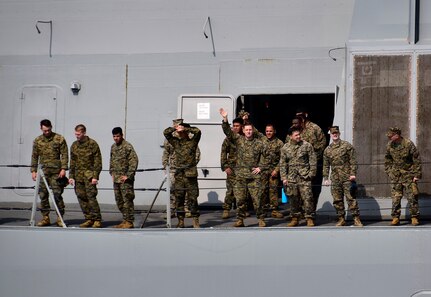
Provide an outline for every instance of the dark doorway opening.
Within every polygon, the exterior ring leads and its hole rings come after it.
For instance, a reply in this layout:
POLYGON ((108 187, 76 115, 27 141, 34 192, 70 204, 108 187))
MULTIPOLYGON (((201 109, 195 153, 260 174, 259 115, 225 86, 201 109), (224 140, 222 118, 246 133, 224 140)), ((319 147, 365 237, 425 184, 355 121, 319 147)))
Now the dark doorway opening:
POLYGON ((309 115, 309 120, 321 127, 327 138, 327 143, 329 143, 328 127, 332 126, 334 115, 334 93, 325 93, 321 94, 281 94, 259 95, 243 95, 238 97, 236 107, 236 115, 238 115, 239 111, 244 110, 250 113, 250 120, 259 131, 264 133, 266 124, 272 123, 275 127, 277 131, 277 137, 284 142, 292 120, 295 116, 298 108, 307 108, 309 115))

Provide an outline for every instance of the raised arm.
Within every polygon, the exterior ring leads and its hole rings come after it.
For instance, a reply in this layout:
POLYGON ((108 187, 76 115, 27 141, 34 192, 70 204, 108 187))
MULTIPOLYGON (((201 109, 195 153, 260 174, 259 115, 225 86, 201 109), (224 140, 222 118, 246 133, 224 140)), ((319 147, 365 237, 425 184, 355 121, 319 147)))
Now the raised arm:
POLYGON ((220 114, 221 114, 223 118, 222 127, 224 133, 231 142, 236 143, 236 140, 241 136, 233 132, 232 131, 228 121, 227 115, 227 111, 226 111, 222 108, 220 108, 220 114))

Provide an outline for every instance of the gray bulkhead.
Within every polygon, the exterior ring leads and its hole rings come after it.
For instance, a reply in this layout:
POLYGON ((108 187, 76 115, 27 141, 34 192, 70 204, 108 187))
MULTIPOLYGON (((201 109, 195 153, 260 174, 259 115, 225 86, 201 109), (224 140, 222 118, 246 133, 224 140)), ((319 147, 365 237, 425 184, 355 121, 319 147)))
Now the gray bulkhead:
POLYGON ((117 296, 121 295, 162 297, 169 296, 259 296, 270 295, 297 296, 352 296, 430 296, 431 259, 429 255, 431 236, 429 227, 415 227, 318 228, 258 228, 187 230, 131 230, 121 231, 44 228, 45 229, 10 228, 0 228, 1 244, 0 292, 2 296, 29 296, 40 297, 60 294, 65 297, 80 296, 117 296))

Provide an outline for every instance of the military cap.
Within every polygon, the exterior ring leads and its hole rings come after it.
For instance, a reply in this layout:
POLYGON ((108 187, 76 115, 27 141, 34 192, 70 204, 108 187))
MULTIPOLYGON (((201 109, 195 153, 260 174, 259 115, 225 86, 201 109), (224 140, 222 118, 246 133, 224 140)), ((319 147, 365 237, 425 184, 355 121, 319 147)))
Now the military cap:
POLYGON ((183 119, 179 118, 180 119, 174 119, 173 121, 173 125, 181 125, 183 123, 183 119))
POLYGON ((329 131, 331 134, 336 133, 340 133, 339 126, 331 126, 329 130, 329 131))
POLYGON ((400 129, 397 127, 390 127, 387 132, 386 135, 389 137, 395 134, 401 135, 401 129, 400 129))
POLYGON ((242 110, 238 113, 238 117, 243 118, 245 116, 249 117, 251 115, 249 113, 244 110, 242 110))

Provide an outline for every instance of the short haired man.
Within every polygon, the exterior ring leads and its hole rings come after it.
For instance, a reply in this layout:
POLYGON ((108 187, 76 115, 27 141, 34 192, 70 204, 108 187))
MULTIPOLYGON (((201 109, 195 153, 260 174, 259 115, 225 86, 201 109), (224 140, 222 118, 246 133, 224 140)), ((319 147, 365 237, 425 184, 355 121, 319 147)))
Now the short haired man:
POLYGON ((135 174, 138 166, 138 157, 132 145, 124 139, 123 132, 121 127, 114 127, 112 132, 114 143, 111 147, 110 156, 110 165, 109 172, 112 177, 115 199, 118 208, 122 214, 124 220, 118 225, 114 226, 114 228, 130 229, 134 227, 133 223, 134 221, 134 200, 135 196, 134 189, 135 174))
POLYGON ((172 145, 175 155, 175 160, 176 164, 174 190, 177 215, 178 221, 177 228, 184 228, 185 209, 184 208, 186 195, 188 195, 190 211, 193 218, 193 228, 200 228, 198 202, 199 191, 197 177, 197 162, 196 153, 201 136, 201 130, 196 127, 191 127, 183 122, 175 127, 169 127, 165 129, 163 133, 168 142, 172 145), (177 133, 178 137, 174 136, 173 132, 177 133))
MULTIPOLYGON (((166 169, 169 165, 170 185, 170 202, 171 218, 176 217, 176 203, 174 187, 175 183, 176 158, 174 147, 165 138, 163 148, 162 161, 163 169, 166 169)), ((192 216, 190 210, 189 204, 190 204, 187 194, 186 193, 185 202, 185 218, 191 218, 192 216)), ((172 127, 175 128, 179 125, 183 124, 183 119, 174 119, 172 127)), ((200 160, 201 153, 199 147, 197 147, 196 152, 196 164, 198 164, 200 160)), ((175 137, 179 137, 178 133, 174 130, 173 135, 175 137)), ((190 127, 189 123, 184 125, 190 127)), ((193 134, 190 134, 189 137, 193 137, 193 134)))
POLYGON ((267 159, 266 157, 267 166, 266 170, 262 173, 263 179, 263 184, 262 186, 265 190, 264 194, 265 204, 269 204, 269 207, 271 211, 271 216, 274 218, 283 218, 284 216, 279 210, 279 201, 278 188, 280 179, 279 176, 280 169, 279 165, 280 157, 280 151, 284 144, 281 140, 276 137, 276 131, 273 124, 267 124, 265 128, 265 137, 260 138, 266 146, 267 150, 267 159))
MULTIPOLYGON (((65 211, 65 207, 62 195, 64 187, 60 179, 65 178, 65 173, 68 168, 69 157, 67 144, 63 136, 52 131, 52 125, 49 119, 45 119, 40 122, 40 127, 42 134, 35 139, 33 143, 31 162, 31 168, 32 178, 35 182, 37 177, 38 164, 43 164, 43 171, 48 184, 54 194, 54 198, 60 213, 62 217, 65 211)), ((41 180, 39 187, 39 194, 41 201, 41 212, 43 217, 42 220, 37 223, 37 226, 48 226, 51 224, 49 214, 50 210, 49 195, 45 183, 41 180)), ((63 226, 60 218, 58 216, 56 224, 61 227, 63 226)))
POLYGON ((281 149, 280 166, 280 170, 281 178, 285 187, 286 193, 290 199, 292 221, 286 226, 291 227, 298 226, 301 213, 301 201, 303 202, 303 206, 308 227, 314 227, 315 211, 313 199, 311 181, 316 174, 317 164, 316 155, 311 144, 301 139, 301 130, 296 127, 291 127, 288 132, 289 140, 281 149))
POLYGON ((392 220, 391 225, 394 226, 399 225, 400 221, 401 207, 401 200, 404 192, 408 200, 410 209, 412 225, 419 225, 419 210, 418 199, 419 193, 417 185, 417 181, 421 178, 421 162, 419 153, 416 147, 412 141, 401 136, 401 130, 396 127, 390 127, 386 134, 389 140, 386 148, 385 161, 385 171, 389 177, 391 182, 392 212, 392 220))
POLYGON ((263 211, 263 190, 261 187, 261 172, 264 168, 265 164, 266 150, 265 146, 254 134, 252 123, 246 123, 243 128, 243 135, 235 133, 231 130, 227 117, 227 112, 222 107, 219 112, 223 118, 222 128, 224 133, 228 138, 232 142, 237 146, 237 166, 234 191, 237 204, 237 220, 233 227, 244 227, 244 218, 246 217, 247 203, 246 205, 247 194, 249 193, 253 200, 253 204, 255 209, 259 227, 265 227, 266 223, 264 219, 265 215, 263 211))
MULTIPOLYGON (((230 214, 229 214, 231 209, 235 208, 236 204, 234 193, 235 175, 236 166, 237 158, 237 149, 235 144, 228 139, 226 136, 222 144, 221 151, 220 159, 221 163, 221 168, 226 174, 226 193, 223 205, 222 207, 223 209, 222 219, 228 219, 230 214)), ((244 122, 242 118, 238 117, 233 120, 232 125, 232 131, 237 134, 242 134, 242 130, 244 122)))
POLYGON ((96 141, 86 135, 86 127, 82 124, 80 124, 75 127, 75 136, 77 140, 72 144, 70 152, 70 184, 74 185, 74 189, 85 218, 85 222, 79 225, 82 228, 86 228, 90 227, 97 228, 102 228, 102 218, 99 205, 97 199, 97 186, 100 173, 102 169, 102 159, 100 149, 96 141))
MULTIPOLYGON (((312 188, 313 198, 314 210, 316 210, 319 196, 321 191, 322 177, 322 163, 323 152, 326 146, 326 139, 325 135, 320 127, 309 119, 309 114, 307 108, 303 107, 297 109, 296 118, 297 120, 295 125, 300 125, 301 139, 311 144, 313 148, 316 155, 317 161, 317 170, 315 175, 312 180, 312 188)), ((287 143, 289 139, 289 135, 288 135, 285 142, 287 143)))
POLYGON ((324 185, 328 186, 331 185, 331 193, 333 197, 333 205, 336 210, 338 218, 337 226, 346 226, 345 215, 344 197, 346 197, 349 209, 353 217, 354 226, 362 227, 363 226, 360 220, 360 216, 358 204, 356 198, 356 184, 357 164, 355 150, 353 146, 348 142, 340 139, 340 131, 338 126, 332 126, 329 131, 331 136, 332 142, 324 151, 323 156, 323 171, 324 185), (329 178, 329 172, 331 168, 330 181, 329 178))
MULTIPOLYGON (((175 156, 173 147, 166 138, 163 145, 162 162, 163 169, 166 169, 169 165, 170 172, 167 174, 170 174, 170 204, 171 216, 172 218, 176 216, 176 211, 175 194, 174 190, 175 178, 175 156)), ((174 119, 172 122, 172 126, 174 129, 178 125, 183 123, 183 119, 174 119)))

